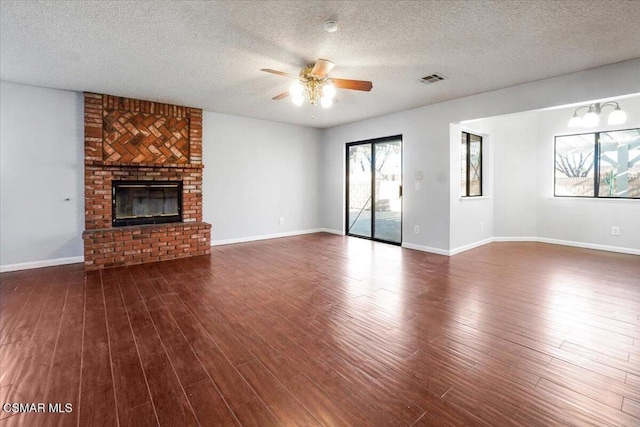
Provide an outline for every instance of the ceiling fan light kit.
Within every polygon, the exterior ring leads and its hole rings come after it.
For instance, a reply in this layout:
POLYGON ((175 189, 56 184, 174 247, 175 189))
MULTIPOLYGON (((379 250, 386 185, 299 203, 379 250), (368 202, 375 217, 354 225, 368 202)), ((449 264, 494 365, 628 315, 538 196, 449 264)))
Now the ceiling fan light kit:
POLYGON ((325 59, 318 59, 318 61, 309 65, 305 68, 301 70, 298 77, 292 75, 281 71, 266 69, 260 70, 269 73, 298 79, 290 87, 288 91, 276 95, 272 100, 280 100, 290 95, 294 105, 298 106, 302 106, 306 100, 313 106, 321 105, 324 109, 332 106, 338 89, 344 89, 364 91, 370 91, 372 87, 372 83, 368 81, 329 78, 327 75, 336 65, 330 61, 325 59))
MULTIPOLYGON (((313 72, 315 64, 309 64, 309 66, 301 71, 299 80, 292 84, 289 91, 292 97, 292 102, 297 106, 301 106, 306 98, 312 106, 318 105, 319 102, 322 107, 327 108, 331 106, 336 93, 335 87, 324 71, 319 75, 325 74, 324 78, 317 75, 319 74, 313 72)), ((322 66, 326 69, 333 69, 333 63, 329 63, 332 65, 326 64, 322 66)))

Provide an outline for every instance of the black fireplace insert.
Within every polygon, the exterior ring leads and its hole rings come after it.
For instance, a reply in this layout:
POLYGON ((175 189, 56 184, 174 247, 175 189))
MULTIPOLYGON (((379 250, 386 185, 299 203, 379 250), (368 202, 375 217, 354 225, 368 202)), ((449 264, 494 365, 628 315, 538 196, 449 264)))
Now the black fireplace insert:
POLYGON ((112 181, 112 223, 113 227, 134 225, 182 222, 182 182, 178 181, 112 181))

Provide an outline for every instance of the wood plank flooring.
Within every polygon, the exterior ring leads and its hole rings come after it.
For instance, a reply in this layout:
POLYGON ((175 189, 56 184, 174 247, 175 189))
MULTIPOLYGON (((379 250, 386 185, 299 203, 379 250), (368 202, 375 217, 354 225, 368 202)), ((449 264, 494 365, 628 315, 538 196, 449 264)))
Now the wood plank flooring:
POLYGON ((216 247, 211 256, 85 273, 80 264, 0 274, 0 403, 71 403, 71 413, 0 413, 0 426, 139 426, 298 425, 302 426, 517 425, 640 425, 640 257, 537 243, 493 243, 450 258, 357 239, 320 233, 311 235, 216 247))

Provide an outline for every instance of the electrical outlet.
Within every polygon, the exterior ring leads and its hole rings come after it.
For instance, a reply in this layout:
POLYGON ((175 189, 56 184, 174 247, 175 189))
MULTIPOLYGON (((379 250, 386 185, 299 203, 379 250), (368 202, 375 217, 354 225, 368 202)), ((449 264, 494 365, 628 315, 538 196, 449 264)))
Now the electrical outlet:
POLYGON ((283 225, 284 223, 284 219, 285 218, 281 217, 279 219, 279 225, 283 225))
POLYGON ((480 231, 483 231, 484 229, 484 225, 482 221, 480 223, 480 231))
POLYGON ((612 226, 611 229, 611 235, 618 236, 620 235, 620 227, 618 226, 612 226))
POLYGON ((414 228, 414 232, 415 234, 419 234, 420 232, 420 227, 419 225, 415 225, 414 228))

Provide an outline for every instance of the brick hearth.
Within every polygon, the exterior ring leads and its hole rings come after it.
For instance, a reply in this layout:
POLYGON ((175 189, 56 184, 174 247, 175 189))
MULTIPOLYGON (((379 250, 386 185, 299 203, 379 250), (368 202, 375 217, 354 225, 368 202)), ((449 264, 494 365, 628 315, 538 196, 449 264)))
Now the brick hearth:
POLYGON ((210 253, 210 225, 202 221, 202 111, 198 109, 85 92, 85 230, 83 234, 85 265, 86 269, 93 269, 158 261, 210 253), (118 227, 112 227, 112 180, 146 181, 159 180, 183 181, 182 204, 182 223, 176 223, 118 227))

